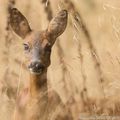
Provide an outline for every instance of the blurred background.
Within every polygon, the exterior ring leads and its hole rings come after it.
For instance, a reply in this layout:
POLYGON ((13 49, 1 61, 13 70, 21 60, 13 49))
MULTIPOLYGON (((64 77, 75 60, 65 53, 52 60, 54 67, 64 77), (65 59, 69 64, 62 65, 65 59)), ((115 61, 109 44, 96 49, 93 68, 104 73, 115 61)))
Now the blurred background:
POLYGON ((99 114, 120 115, 120 97, 119 93, 120 89, 120 15, 119 17, 120 9, 120 1, 106 0, 19 0, 0 0, 0 120, 10 120, 12 115, 15 104, 15 100, 21 89, 28 84, 29 74, 25 65, 25 60, 23 48, 22 43, 23 43, 22 39, 17 36, 10 28, 9 30, 8 20, 9 16, 8 12, 8 8, 12 5, 20 10, 26 17, 31 27, 36 30, 42 30, 46 29, 51 19, 56 13, 62 9, 67 9, 69 13, 68 23, 65 31, 59 38, 54 45, 52 51, 51 60, 51 64, 48 70, 48 81, 50 89, 54 89, 59 95, 64 103, 69 105, 73 115, 76 120, 80 114, 80 112, 86 114, 99 114))

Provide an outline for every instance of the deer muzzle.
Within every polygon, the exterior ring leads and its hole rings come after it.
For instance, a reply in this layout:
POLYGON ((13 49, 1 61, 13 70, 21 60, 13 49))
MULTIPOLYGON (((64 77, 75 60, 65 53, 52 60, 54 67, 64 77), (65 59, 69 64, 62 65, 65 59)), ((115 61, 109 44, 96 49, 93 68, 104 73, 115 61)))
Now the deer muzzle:
POLYGON ((41 61, 42 61, 40 55, 41 57, 40 50, 41 49, 35 48, 32 50, 32 54, 31 61, 28 67, 31 73, 38 74, 40 74, 44 71, 45 67, 41 61))

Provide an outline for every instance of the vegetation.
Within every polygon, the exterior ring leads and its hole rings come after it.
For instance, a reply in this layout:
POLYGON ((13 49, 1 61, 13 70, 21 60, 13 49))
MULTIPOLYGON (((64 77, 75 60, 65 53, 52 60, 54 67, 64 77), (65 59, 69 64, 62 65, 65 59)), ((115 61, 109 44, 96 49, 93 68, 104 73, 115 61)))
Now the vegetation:
MULTIPOLYGON (((12 119, 13 112, 15 108, 15 102, 18 95, 20 91, 23 87, 28 85, 29 75, 26 66, 24 56, 22 43, 23 43, 22 39, 17 36, 11 29, 9 25, 9 11, 10 7, 15 7, 21 11, 26 17, 33 29, 42 30, 46 28, 49 22, 52 18, 59 10, 64 9, 68 10, 69 14, 68 24, 66 30, 58 39, 52 49, 51 62, 48 72, 48 78, 49 90, 54 89, 71 112, 74 120, 80 119, 82 115, 91 117, 89 116, 99 116, 103 115, 108 116, 109 114, 111 120, 113 116, 114 118, 119 120, 120 110, 119 92, 120 88, 120 46, 120 28, 119 30, 120 22, 119 14, 120 8, 120 1, 106 0, 19 0, 0 0, 0 13, 1 17, 0 28, 0 67, 0 75, 1 73, 0 82, 0 120, 8 120, 12 119)), ((109 118, 103 118, 106 120, 109 118)), ((98 118, 94 118, 97 120, 98 118)))

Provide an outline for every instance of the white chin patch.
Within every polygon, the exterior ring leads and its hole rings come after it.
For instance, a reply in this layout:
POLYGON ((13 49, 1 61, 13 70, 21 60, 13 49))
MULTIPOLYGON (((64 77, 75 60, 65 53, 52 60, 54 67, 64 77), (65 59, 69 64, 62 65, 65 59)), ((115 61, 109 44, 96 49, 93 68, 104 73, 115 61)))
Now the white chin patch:
POLYGON ((38 75, 42 73, 41 69, 39 72, 35 72, 31 69, 29 69, 31 74, 35 74, 38 75))

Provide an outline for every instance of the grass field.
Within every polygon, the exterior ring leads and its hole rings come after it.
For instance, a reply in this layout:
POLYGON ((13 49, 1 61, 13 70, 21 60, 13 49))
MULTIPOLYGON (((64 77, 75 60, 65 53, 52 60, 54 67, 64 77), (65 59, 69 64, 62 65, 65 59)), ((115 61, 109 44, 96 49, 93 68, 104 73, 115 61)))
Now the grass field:
MULTIPOLYGON (((63 9, 67 9, 69 13, 68 25, 66 30, 60 37, 56 42, 52 50, 51 60, 51 64, 48 70, 48 80, 50 88, 55 90, 60 96, 64 103, 69 103, 74 119, 77 120, 81 114, 90 115, 108 115, 113 116, 120 115, 120 97, 119 93, 120 89, 120 14, 120 0, 49 0, 44 3, 45 0, 15 0, 15 7, 17 8, 25 15, 33 29, 40 30, 46 29, 49 22, 49 15, 54 16, 59 10, 63 9), (46 3, 50 2, 50 4, 46 3)), ((23 43, 22 39, 20 38, 10 30, 6 30, 8 14, 7 15, 8 0, 0 0, 0 66, 0 120, 12 120, 12 115, 15 104, 15 100, 21 89, 28 84, 29 75, 24 62, 25 61, 24 56, 22 43, 23 43)))

